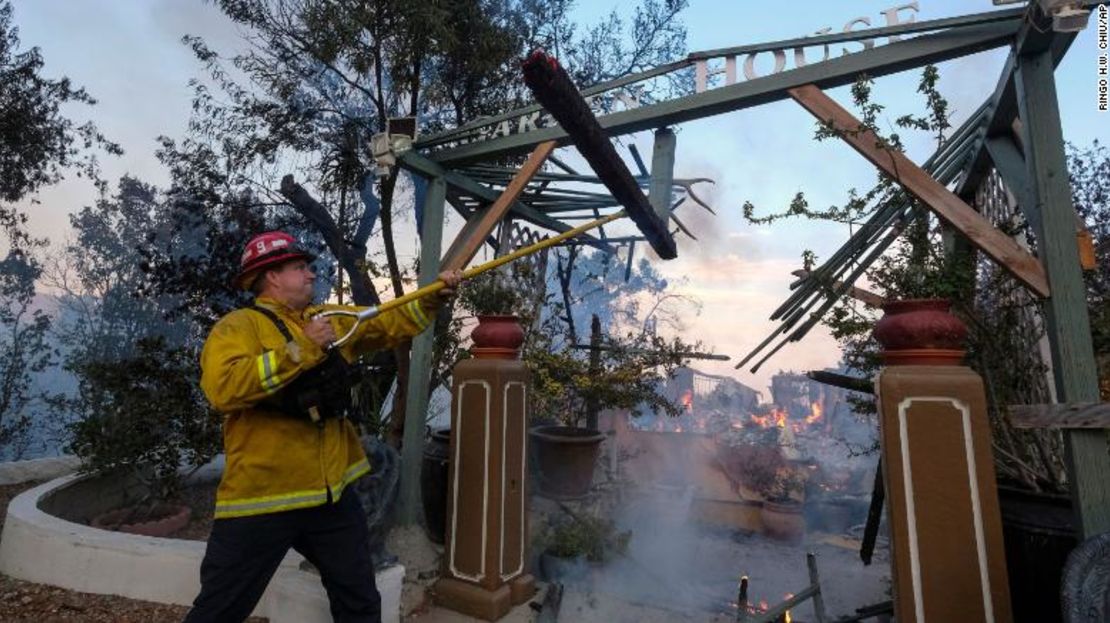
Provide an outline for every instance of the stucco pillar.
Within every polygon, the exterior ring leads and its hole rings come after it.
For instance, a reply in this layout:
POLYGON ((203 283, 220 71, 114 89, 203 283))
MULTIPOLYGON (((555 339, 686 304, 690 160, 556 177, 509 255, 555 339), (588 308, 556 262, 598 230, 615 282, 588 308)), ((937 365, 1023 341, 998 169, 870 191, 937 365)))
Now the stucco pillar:
POLYGON ((875 381, 880 415, 881 448, 891 537, 896 618, 900 622, 1010 623, 1012 619, 986 401, 982 381, 974 371, 959 364, 966 330, 959 320, 947 313, 947 302, 925 309, 911 307, 911 301, 889 304, 874 334, 885 347, 886 366, 875 381))
MULTIPOLYGON (((470 350, 474 358, 457 363, 453 373, 452 428, 445 552, 441 579, 433 587, 437 604, 472 616, 492 621, 503 617, 514 605, 526 602, 534 593, 535 581, 527 568, 527 424, 526 415, 530 378, 526 367, 518 358, 519 339, 502 342, 496 335, 491 343, 480 326, 473 334, 476 346, 470 350)), ((522 336, 514 318, 515 334, 522 336)))

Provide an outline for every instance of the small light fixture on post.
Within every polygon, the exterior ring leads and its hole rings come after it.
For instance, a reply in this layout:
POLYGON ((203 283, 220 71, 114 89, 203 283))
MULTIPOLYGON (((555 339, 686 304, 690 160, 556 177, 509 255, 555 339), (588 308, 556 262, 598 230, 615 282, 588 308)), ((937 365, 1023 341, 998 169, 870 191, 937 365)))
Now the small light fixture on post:
POLYGON ((386 132, 371 136, 371 148, 376 164, 375 172, 377 177, 384 177, 388 175, 391 168, 396 166, 396 155, 409 150, 415 140, 417 132, 416 117, 388 118, 386 132))

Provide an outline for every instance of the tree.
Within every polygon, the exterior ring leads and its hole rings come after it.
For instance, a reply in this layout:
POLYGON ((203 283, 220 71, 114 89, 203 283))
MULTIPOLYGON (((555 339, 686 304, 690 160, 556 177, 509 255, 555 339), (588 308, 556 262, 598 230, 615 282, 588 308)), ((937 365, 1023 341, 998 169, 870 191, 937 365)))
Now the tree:
POLYGON ((1110 151, 1095 139, 1089 146, 1080 148, 1068 143, 1067 150, 1067 161, 1074 206, 1092 236, 1098 262, 1096 269, 1085 272, 1088 307, 1091 320, 1092 341, 1100 369, 1100 383, 1104 400, 1110 397, 1110 224, 1110 151))
MULTIPOLYGON (((681 409, 662 393, 663 385, 700 345, 663 337, 656 330, 661 326, 681 331, 683 322, 672 304, 682 302, 695 311, 699 306, 694 300, 668 292, 668 284, 646 259, 630 267, 599 250, 581 253, 577 247, 568 247, 559 254, 557 265, 548 266, 546 277, 536 270, 547 263, 532 257, 481 275, 463 284, 459 296, 460 308, 477 316, 485 314, 514 314, 528 328, 520 356, 532 374, 531 412, 543 420, 556 419, 569 426, 597 427, 597 414, 603 409, 627 409, 635 416, 647 411, 679 416, 681 409), (592 351, 580 342, 574 326, 581 326, 590 318, 592 351), (656 316, 665 316, 665 322, 651 322, 656 316)), ((462 325, 453 326, 456 336, 462 325)))
POLYGON ((35 283, 43 270, 39 256, 48 241, 34 238, 27 230, 28 215, 13 204, 33 195, 41 188, 59 181, 67 170, 75 169, 78 175, 97 176, 95 152, 99 149, 111 154, 122 153, 119 147, 104 138, 92 123, 78 124, 61 113, 63 105, 74 103, 92 105, 96 101, 82 89, 73 86, 68 78, 50 79, 42 75, 44 63, 37 47, 22 51, 10 1, 0 0, 0 112, 0 210, 0 338, 0 451, 15 459, 25 450, 36 409, 40 411, 56 395, 33 389, 33 376, 54 364, 55 353, 48 340, 50 317, 41 309, 35 308, 35 283))
POLYGON ((144 255, 181 259, 196 254, 184 228, 175 238, 168 235, 173 229, 174 203, 153 187, 128 176, 120 179, 116 195, 102 194, 93 206, 85 207, 69 217, 77 236, 66 246, 64 258, 52 267, 53 286, 63 292, 58 332, 67 349, 64 367, 78 379, 78 394, 65 402, 71 436, 70 450, 83 459, 83 469, 90 472, 122 472, 146 485, 148 501, 159 502, 174 498, 182 485, 179 469, 185 464, 194 469, 208 463, 220 448, 219 418, 208 406, 199 389, 199 357, 204 333, 203 316, 184 315, 181 297, 172 293, 148 294, 152 273, 143 266, 144 255))
POLYGON ((34 389, 34 377, 55 363, 56 351, 47 341, 51 318, 40 309, 33 309, 35 281, 41 271, 38 261, 22 249, 12 249, 0 263, 0 371, 0 460, 15 460, 23 457, 28 447, 34 412, 43 410, 56 396, 48 391, 34 389))
MULTIPOLYGON (((418 117, 421 133, 442 129, 520 105, 527 99, 517 68, 518 59, 535 46, 559 51, 582 87, 673 58, 683 49, 685 33, 677 18, 686 0, 646 1, 636 9, 629 30, 615 14, 579 36, 569 18, 571 3, 565 0, 458 0, 418 3, 395 0, 218 0, 219 7, 248 33, 248 50, 226 58, 194 36, 184 38, 207 69, 208 81, 197 80, 190 140, 179 145, 167 144, 167 157, 177 163, 200 163, 209 155, 219 160, 220 182, 236 188, 271 189, 280 186, 280 195, 266 189, 257 192, 274 201, 287 201, 292 213, 323 242, 342 270, 336 276, 336 290, 341 301, 348 293, 356 304, 376 304, 381 299, 372 279, 387 277, 392 296, 401 296, 412 272, 397 257, 398 218, 414 211, 419 182, 402 179, 395 170, 377 179, 370 144, 371 134, 385 130, 389 117, 418 117)), ((395 350, 398 373, 405 375, 408 349, 395 350)), ((404 401, 401 394, 394 399, 394 421, 400 423, 404 401)))

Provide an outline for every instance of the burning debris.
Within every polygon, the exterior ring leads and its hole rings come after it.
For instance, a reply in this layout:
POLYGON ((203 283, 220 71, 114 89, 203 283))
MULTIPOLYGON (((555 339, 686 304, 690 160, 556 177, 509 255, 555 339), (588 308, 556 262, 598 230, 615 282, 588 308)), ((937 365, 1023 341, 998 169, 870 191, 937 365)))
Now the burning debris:
MULTIPOLYGON (((611 430, 606 481, 597 492, 609 490, 615 503, 573 502, 616 521, 621 530, 631 530, 628 552, 596 568, 583 561, 578 578, 551 579, 568 583, 563 612, 575 621, 673 621, 695 615, 719 623, 735 621, 742 607, 737 595, 737 571, 744 570, 753 578, 743 610, 750 620, 814 622, 812 596, 798 588, 806 585, 798 542, 820 555, 823 569, 835 569, 830 578, 834 611, 844 612, 884 598, 886 569, 860 565, 850 526, 864 522, 874 459, 850 458, 838 437, 859 434, 864 426, 849 414, 844 392, 802 382, 777 383, 775 403, 766 405, 759 393, 729 378, 707 376, 686 368, 668 388, 668 397, 683 407, 677 418, 604 413, 601 428, 611 430), (791 604, 767 619, 754 618, 771 614, 784 602, 791 604), (634 610, 638 618, 630 619, 625 612, 634 610)), ((566 516, 556 506, 551 512, 566 516)))

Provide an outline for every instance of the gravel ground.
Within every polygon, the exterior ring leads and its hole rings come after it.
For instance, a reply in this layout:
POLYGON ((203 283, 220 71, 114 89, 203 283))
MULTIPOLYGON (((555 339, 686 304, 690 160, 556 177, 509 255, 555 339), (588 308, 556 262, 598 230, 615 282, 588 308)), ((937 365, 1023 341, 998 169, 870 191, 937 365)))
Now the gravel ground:
MULTIPOLYGON (((0 574, 0 621, 7 623, 44 623, 67 622, 98 623, 157 623, 180 622, 188 610, 186 606, 167 605, 115 596, 84 593, 21 581, 0 574)), ((186 492, 186 500, 196 509, 194 519, 177 537, 205 540, 211 528, 212 487, 206 491, 202 488, 186 492), (208 498, 206 513, 203 503, 208 498)), ((12 497, 38 484, 34 482, 0 487, 0 529, 6 514, 8 504, 12 497)), ((251 618, 252 623, 264 623, 267 619, 251 618)))

